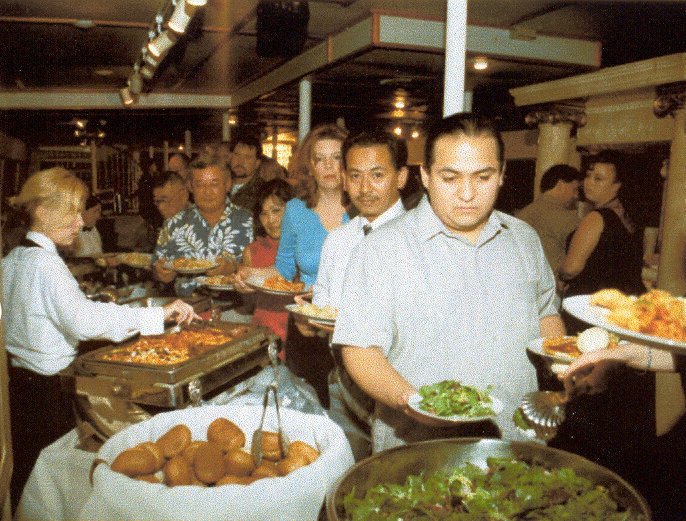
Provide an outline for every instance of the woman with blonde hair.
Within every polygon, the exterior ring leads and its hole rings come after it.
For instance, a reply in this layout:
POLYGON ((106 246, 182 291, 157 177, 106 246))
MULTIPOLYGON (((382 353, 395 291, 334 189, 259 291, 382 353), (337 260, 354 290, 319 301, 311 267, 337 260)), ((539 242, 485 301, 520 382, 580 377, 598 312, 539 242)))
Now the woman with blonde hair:
POLYGON ((9 202, 28 213, 30 225, 25 238, 2 262, 2 274, 6 349, 9 354, 10 402, 14 464, 11 487, 12 503, 16 505, 26 480, 41 449, 74 427, 70 403, 61 390, 58 373, 69 366, 75 358, 79 341, 94 339, 121 341, 137 333, 158 334, 164 332, 164 321, 189 322, 196 316, 191 306, 179 300, 160 308, 133 308, 112 303, 95 303, 87 298, 57 251, 57 247, 69 247, 74 243, 83 225, 82 212, 88 190, 83 182, 64 168, 53 168, 30 175, 19 194, 9 202))

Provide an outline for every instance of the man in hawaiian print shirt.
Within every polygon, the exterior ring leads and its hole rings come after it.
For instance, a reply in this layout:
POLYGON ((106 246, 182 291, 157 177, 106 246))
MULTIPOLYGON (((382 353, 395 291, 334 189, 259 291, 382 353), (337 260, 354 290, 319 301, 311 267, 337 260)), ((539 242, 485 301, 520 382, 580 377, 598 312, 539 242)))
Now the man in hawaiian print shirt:
MULTIPOLYGON (((157 279, 165 283, 172 283, 177 276, 177 272, 169 268, 168 263, 176 258, 215 259, 220 264, 215 268, 207 271, 207 275, 228 275, 235 271, 242 255, 243 250, 253 239, 253 224, 251 215, 248 211, 233 205, 227 197, 232 185, 231 177, 223 162, 218 159, 207 156, 200 156, 190 164, 190 187, 195 199, 195 204, 181 211, 165 222, 160 232, 153 256, 154 272, 157 279)), ((180 277, 176 282, 177 294, 189 295, 195 287, 193 280, 180 277)))

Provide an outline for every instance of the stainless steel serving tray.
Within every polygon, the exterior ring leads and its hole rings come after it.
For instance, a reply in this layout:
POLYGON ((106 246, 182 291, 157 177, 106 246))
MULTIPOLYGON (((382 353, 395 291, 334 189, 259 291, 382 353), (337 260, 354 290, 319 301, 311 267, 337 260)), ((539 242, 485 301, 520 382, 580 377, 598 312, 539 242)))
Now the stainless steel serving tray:
POLYGON ((408 475, 451 469, 470 462, 483 468, 487 467, 486 460, 490 457, 510 457, 528 462, 538 462, 550 467, 571 467, 578 474, 606 487, 615 501, 622 507, 629 508, 650 520, 651 516, 648 504, 634 488, 612 471, 575 454, 533 443, 518 442, 493 439, 460 438, 444 440, 434 440, 411 444, 381 452, 355 464, 338 480, 327 496, 326 503, 328 521, 342 521, 346 519, 342 500, 355 487, 357 497, 363 496, 369 488, 381 483, 403 483, 408 475))

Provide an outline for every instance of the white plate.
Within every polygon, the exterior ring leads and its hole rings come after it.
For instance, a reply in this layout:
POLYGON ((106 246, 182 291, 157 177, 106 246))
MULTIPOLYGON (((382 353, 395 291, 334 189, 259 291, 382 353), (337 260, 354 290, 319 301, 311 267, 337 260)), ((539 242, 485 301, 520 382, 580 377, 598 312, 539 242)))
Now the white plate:
POLYGON ((174 266, 173 261, 168 261, 165 265, 166 268, 174 271, 181 274, 199 274, 204 273, 211 269, 218 267, 220 265, 215 261, 213 265, 207 267, 199 268, 179 268, 174 266))
MULTIPOLYGON (((554 362, 558 362, 569 363, 573 362, 577 358, 572 356, 561 353, 549 353, 544 351, 542 347, 544 338, 537 338, 529 343, 527 350, 543 357, 554 362)), ((576 338, 574 337, 565 337, 568 338, 576 338)))
POLYGON ((247 285, 254 289, 267 294, 278 295, 286 295, 290 296, 299 295, 307 292, 307 289, 299 290, 295 291, 281 290, 266 288, 264 286, 265 277, 253 276, 247 278, 245 282, 247 285))
POLYGON ((206 282, 208 277, 201 276, 196 278, 197 282, 202 285, 210 289, 220 291, 230 291, 234 290, 234 284, 209 284, 206 282))
POLYGON ((289 312, 302 317, 312 322, 323 325, 330 326, 335 326, 336 320, 334 319, 330 319, 308 314, 303 313, 298 310, 299 306, 298 304, 288 304, 284 306, 289 312))
POLYGON ((590 301, 591 295, 579 295, 564 299, 562 304, 564 309, 572 315, 580 320, 592 325, 601 327, 615 334, 622 339, 631 340, 638 343, 674 352, 681 353, 686 349, 686 342, 681 342, 643 333, 636 332, 617 326, 606 319, 610 311, 604 307, 590 305, 590 301))
POLYGON ((150 268, 152 260, 152 255, 144 253, 136 253, 134 256, 130 253, 118 253, 116 257, 118 261, 129 266, 137 268, 150 268), (141 259, 145 258, 146 260, 143 262, 138 262, 139 258, 141 259))
POLYGON ((470 423, 484 421, 493 419, 503 411, 504 407, 503 403, 498 399, 491 395, 492 402, 491 406, 495 414, 487 416, 464 416, 460 415, 446 416, 440 416, 421 409, 420 405, 422 401, 422 397, 419 393, 415 393, 408 399, 408 406, 416 412, 425 416, 452 424, 459 423, 470 423))

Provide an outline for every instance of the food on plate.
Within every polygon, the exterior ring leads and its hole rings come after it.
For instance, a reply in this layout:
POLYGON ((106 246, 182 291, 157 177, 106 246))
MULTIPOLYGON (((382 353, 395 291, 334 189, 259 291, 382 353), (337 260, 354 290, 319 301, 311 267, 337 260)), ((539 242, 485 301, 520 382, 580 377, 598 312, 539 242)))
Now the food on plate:
POLYGON ((592 327, 583 331, 577 336, 565 336, 547 337, 543 339, 542 346, 543 353, 554 355, 562 355, 571 358, 577 358, 583 353, 609 348, 615 348, 618 344, 618 340, 617 336, 608 332, 604 329, 599 327, 592 327))
POLYGON ((115 471, 126 475, 132 477, 144 474, 150 474, 156 471, 156 463, 155 458, 152 453, 142 448, 132 448, 124 451, 117 456, 111 465, 111 469, 115 471))
POLYGON ((230 275, 221 275, 209 276, 204 279, 204 284, 207 286, 228 286, 236 284, 236 274, 232 274, 230 275))
POLYGON ((319 451, 305 442, 297 440, 292 443, 288 455, 281 460, 278 451, 278 437, 275 433, 263 431, 265 456, 260 465, 256 467, 254 457, 241 447, 245 444, 246 436, 238 426, 226 418, 217 418, 207 427, 207 440, 192 440, 192 434, 188 426, 181 424, 175 425, 155 441, 144 442, 123 451, 115 457, 110 468, 131 478, 152 483, 163 483, 169 486, 190 485, 206 487, 232 484, 247 485, 259 479, 284 476, 315 461, 319 455, 319 451), (269 461, 268 455, 275 459, 269 461), (226 443, 222 444, 209 438, 226 443))
POLYGON ((207 436, 208 440, 218 445, 225 452, 240 448, 244 446, 246 440, 245 435, 241 429, 235 424, 226 418, 217 418, 208 426, 207 436))
POLYGON ((249 326, 237 326, 229 331, 208 327, 200 329, 185 329, 175 333, 167 333, 160 335, 143 336, 128 345, 108 351, 101 356, 102 360, 150 365, 171 365, 183 362, 234 340, 249 331, 249 326))
POLYGON ((201 259, 181 257, 173 260, 172 263, 173 268, 179 270, 205 270, 213 268, 217 265, 216 261, 211 259, 201 259))
POLYGON ((303 282, 291 282, 280 276, 276 275, 265 279, 263 284, 263 288, 282 291, 295 292, 303 291, 305 286, 303 282))
POLYGON ((131 252, 129 253, 122 253, 117 256, 118 260, 122 263, 135 267, 146 267, 150 265, 152 257, 150 254, 144 253, 131 252))
POLYGON ((311 303, 307 303, 296 306, 295 312, 315 318, 330 320, 336 320, 338 313, 338 309, 332 306, 328 305, 321 307, 311 303))
POLYGON ((187 425, 179 424, 173 427, 157 440, 157 444, 166 458, 171 458, 182 453, 185 448, 192 442, 192 434, 187 425))
MULTIPOLYGON (((615 300, 609 304, 595 304, 610 309, 607 320, 616 325, 632 331, 678 341, 686 341, 686 314, 685 299, 676 297, 665 291, 654 289, 635 298, 627 297, 623 300, 615 300)), ((595 293, 591 298, 591 303, 597 302, 595 293)))
POLYGON ((215 483, 225 475, 224 458, 224 452, 219 446, 211 442, 204 442, 196 451, 194 457, 193 471, 198 479, 203 482, 209 484, 215 483))
POLYGON ((435 472, 428 475, 409 475, 404 484, 380 484, 368 489, 363 497, 358 497, 354 488, 344 499, 343 504, 347 521, 373 521, 385 519, 401 519, 464 520, 481 519, 553 521, 563 519, 610 521, 646 521, 642 514, 625 509, 616 502, 607 488, 579 475, 570 467, 548 468, 540 464, 505 458, 487 458, 487 471, 469 462, 452 470, 435 472))
POLYGON ((470 417, 491 416, 496 415, 492 407, 493 402, 490 396, 491 389, 490 385, 486 390, 480 390, 474 387, 463 385, 453 380, 445 380, 438 383, 421 387, 418 392, 421 397, 420 408, 423 410, 439 416, 461 416, 470 417))
POLYGON ((617 289, 607 288, 598 291, 591 295, 590 304, 613 309, 622 306, 630 305, 633 299, 617 289))

